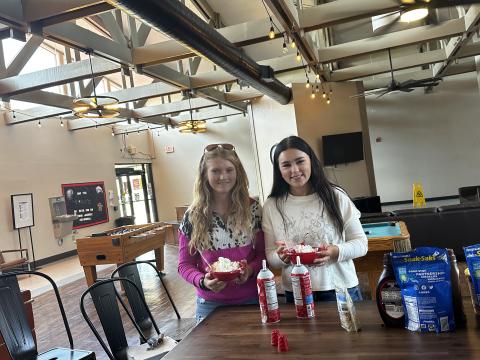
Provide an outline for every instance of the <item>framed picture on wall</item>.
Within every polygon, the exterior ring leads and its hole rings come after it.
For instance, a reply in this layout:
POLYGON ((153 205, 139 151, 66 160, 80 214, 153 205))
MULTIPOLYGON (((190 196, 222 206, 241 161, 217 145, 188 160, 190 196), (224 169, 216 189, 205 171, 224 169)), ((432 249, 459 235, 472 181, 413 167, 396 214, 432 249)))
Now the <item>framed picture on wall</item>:
POLYGON ((19 229, 34 226, 33 193, 27 193, 25 194, 19 194, 11 195, 11 205, 12 211, 13 225, 14 229, 19 229))

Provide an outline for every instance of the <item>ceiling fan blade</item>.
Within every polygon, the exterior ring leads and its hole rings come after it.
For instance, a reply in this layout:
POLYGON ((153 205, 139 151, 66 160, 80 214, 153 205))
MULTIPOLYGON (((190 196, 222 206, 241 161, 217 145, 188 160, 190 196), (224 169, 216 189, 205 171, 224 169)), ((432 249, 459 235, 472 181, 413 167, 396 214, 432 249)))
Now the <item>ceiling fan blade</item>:
MULTIPOLYGON (((385 35, 386 34, 390 32, 390 31, 398 21, 400 18, 400 11, 402 10, 398 10, 397 13, 398 13, 395 19, 392 19, 392 21, 380 27, 374 31, 374 35, 377 36, 385 35)), ((391 15, 391 14, 392 13, 388 14, 391 15)))
POLYGON ((399 90, 399 91, 404 92, 410 92, 414 91, 414 88, 402 88, 400 89, 399 90))
POLYGON ((384 92, 380 94, 376 97, 377 99, 385 95, 386 94, 387 94, 391 91, 388 90, 386 91, 384 91, 384 92))
POLYGON ((388 88, 377 88, 379 89, 369 90, 368 90, 362 93, 357 94, 350 96, 350 98, 354 98, 365 97, 378 94, 379 92, 388 91, 388 88))

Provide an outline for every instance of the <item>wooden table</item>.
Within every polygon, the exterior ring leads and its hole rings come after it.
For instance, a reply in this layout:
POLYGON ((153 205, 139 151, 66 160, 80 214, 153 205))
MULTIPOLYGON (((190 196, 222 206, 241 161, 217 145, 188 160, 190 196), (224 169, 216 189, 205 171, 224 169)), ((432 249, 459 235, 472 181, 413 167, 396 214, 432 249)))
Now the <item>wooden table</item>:
MULTIPOLYGON (((383 269, 383 258, 385 253, 393 251, 411 251, 410 238, 406 225, 402 220, 397 222, 387 222, 390 223, 394 223, 399 225, 400 232, 399 234, 384 236, 372 236, 367 233, 368 243, 368 253, 363 257, 355 259, 354 260, 355 267, 357 272, 367 272, 368 276, 369 286, 371 291, 372 299, 375 299, 376 286, 380 275, 383 269)), ((361 226, 374 226, 378 224, 387 224, 385 223, 373 223, 371 224, 364 224, 361 226)))
POLYGON ((467 327, 452 333, 434 334, 417 333, 402 329, 383 328, 375 303, 368 301, 357 303, 357 310, 362 328, 359 333, 348 333, 340 326, 335 303, 316 303, 316 319, 305 320, 295 319, 295 311, 292 305, 280 304, 282 321, 273 325, 261 325, 258 306, 252 305, 220 308, 215 311, 202 322, 166 356, 165 360, 212 359, 259 359, 263 360, 296 359, 366 359, 396 359, 400 360, 421 359, 480 359, 480 321, 475 319, 471 303, 466 298, 465 303, 468 320, 467 327), (271 329, 278 329, 288 337, 290 352, 280 353, 270 343, 271 329))
POLYGON ((92 285, 95 281, 97 277, 96 272, 96 265, 105 264, 115 264, 119 265, 129 261, 135 260, 135 258, 154 249, 155 255, 156 265, 159 271, 162 271, 164 266, 164 248, 166 232, 172 226, 161 223, 154 223, 144 225, 131 225, 115 228, 106 232, 100 236, 81 238, 76 240, 78 254, 80 262, 83 268, 88 286, 92 285))

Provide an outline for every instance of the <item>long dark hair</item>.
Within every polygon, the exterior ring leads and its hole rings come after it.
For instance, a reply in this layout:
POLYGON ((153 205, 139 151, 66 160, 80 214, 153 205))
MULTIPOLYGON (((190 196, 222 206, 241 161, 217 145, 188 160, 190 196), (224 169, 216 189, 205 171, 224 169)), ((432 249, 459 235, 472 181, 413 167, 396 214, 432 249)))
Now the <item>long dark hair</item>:
POLYGON ((329 215, 333 218, 335 227, 340 235, 344 229, 344 224, 334 192, 334 188, 342 189, 336 185, 328 181, 325 175, 322 164, 310 146, 301 138, 297 136, 289 136, 278 143, 273 154, 273 183, 271 192, 269 198, 276 198, 276 206, 282 217, 285 227, 285 215, 280 204, 286 199, 289 194, 290 187, 288 183, 284 180, 280 171, 279 161, 279 157, 282 152, 288 149, 296 149, 301 151, 309 156, 311 164, 311 174, 309 182, 314 192, 319 196, 320 200, 324 205, 323 209, 326 209, 329 215))

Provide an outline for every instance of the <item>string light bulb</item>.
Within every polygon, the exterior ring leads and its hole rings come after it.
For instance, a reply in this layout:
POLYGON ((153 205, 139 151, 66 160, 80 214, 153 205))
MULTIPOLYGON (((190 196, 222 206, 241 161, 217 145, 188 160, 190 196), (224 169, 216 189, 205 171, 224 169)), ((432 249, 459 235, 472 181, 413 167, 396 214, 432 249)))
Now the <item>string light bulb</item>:
POLYGON ((326 98, 326 93, 327 92, 323 91, 322 98, 326 98))
POLYGON ((273 25, 270 28, 270 32, 269 30, 268 36, 270 39, 274 39, 275 37, 275 33, 273 25))
POLYGON ((326 104, 327 102, 328 106, 331 102, 330 98, 327 98, 326 104))
POLYGON ((307 89, 310 88, 310 82, 308 78, 308 76, 306 82, 305 86, 307 89))
POLYGON ((37 124, 37 127, 40 128, 42 127, 41 121, 39 120, 37 124))
POLYGON ((63 120, 60 121, 60 125, 63 129, 64 125, 63 120))
POLYGON ((296 44, 295 40, 292 39, 292 41, 290 45, 291 45, 291 48, 296 48, 296 44))
POLYGON ((302 59, 300 54, 298 50, 297 49, 296 60, 298 62, 302 61, 300 60, 302 59))
POLYGON ((312 92, 310 96, 311 99, 315 99, 316 96, 314 91, 313 90, 312 88, 312 92))
POLYGON ((282 48, 283 54, 286 54, 288 52, 288 48, 286 43, 284 39, 283 46, 283 50, 282 48))
POLYGON ((317 80, 321 79, 320 78, 320 74, 318 73, 316 73, 315 78, 317 80))
POLYGON ((111 136, 114 137, 115 135, 114 130, 112 127, 111 136))

